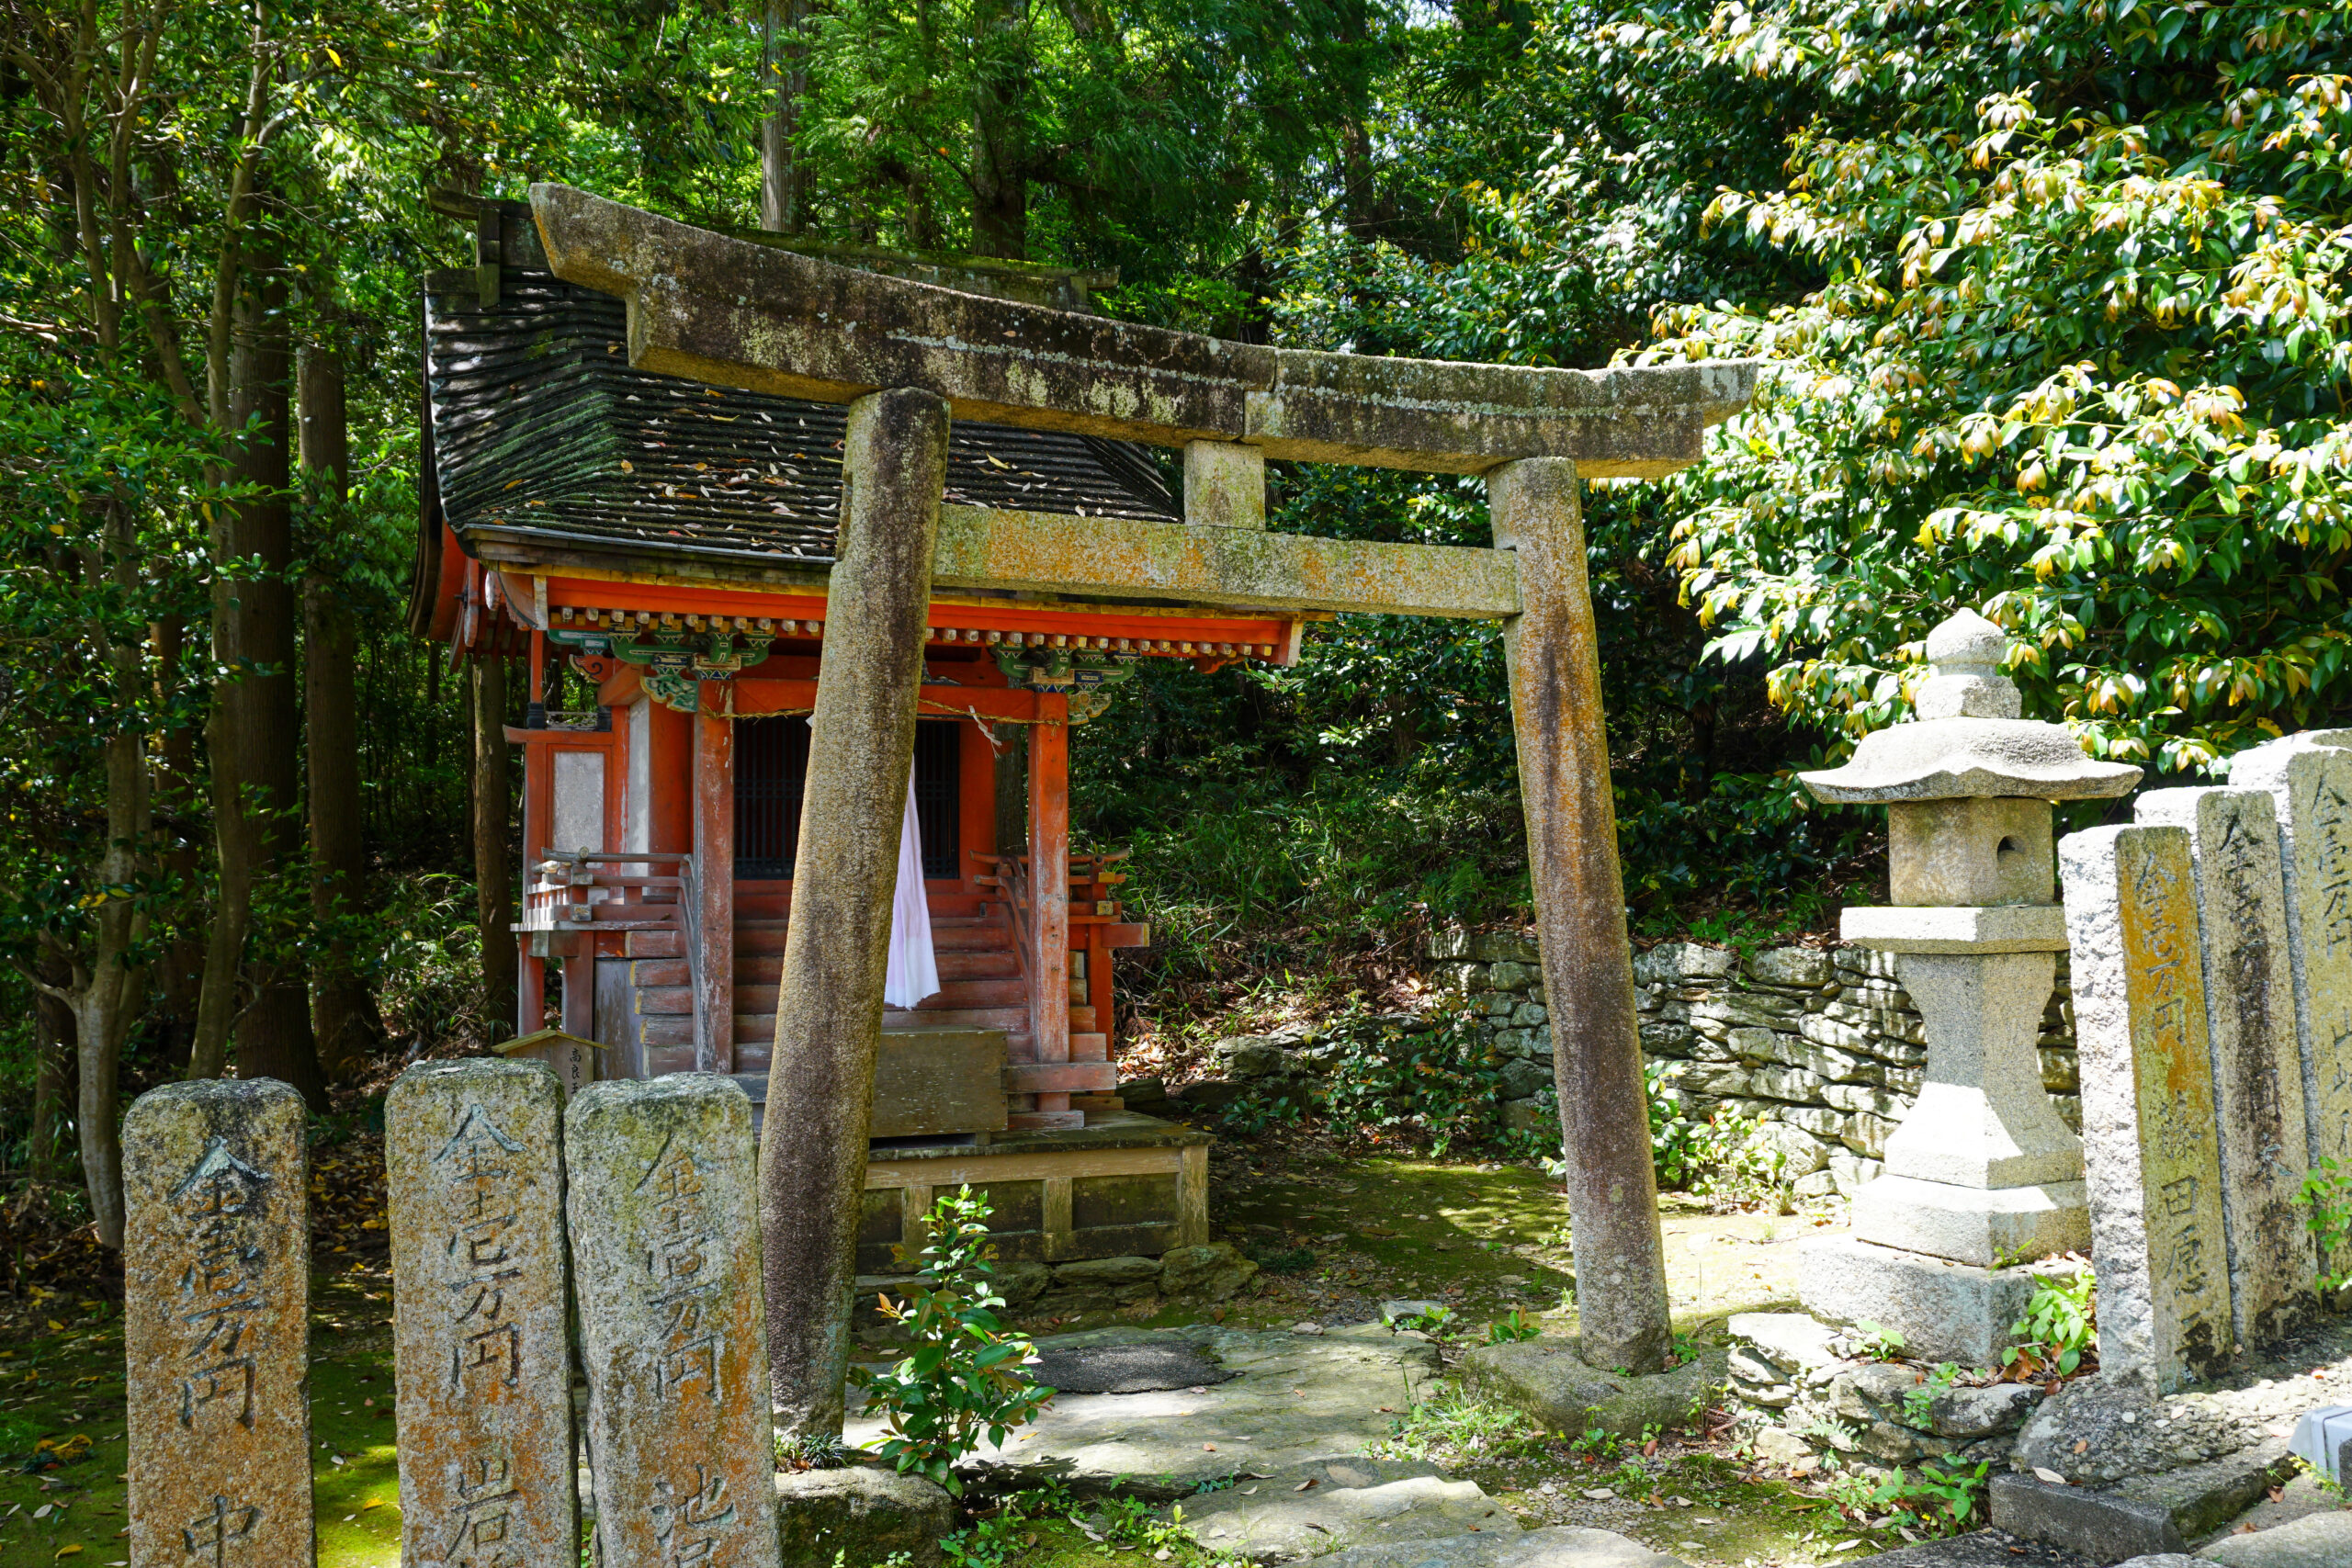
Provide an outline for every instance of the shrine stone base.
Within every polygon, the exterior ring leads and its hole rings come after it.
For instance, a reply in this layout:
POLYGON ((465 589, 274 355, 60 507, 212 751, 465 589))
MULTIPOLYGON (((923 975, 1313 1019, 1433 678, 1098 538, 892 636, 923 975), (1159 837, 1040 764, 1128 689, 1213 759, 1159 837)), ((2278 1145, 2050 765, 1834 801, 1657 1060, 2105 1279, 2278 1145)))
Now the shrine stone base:
POLYGON ((1989 1269, 1847 1237, 1824 1237, 1806 1244, 1799 1259, 1799 1295, 1805 1311, 1825 1322, 1849 1326, 1870 1322, 1903 1337, 1905 1356, 1925 1362, 1951 1361, 1966 1367, 1997 1367, 2002 1349, 2011 1342, 2008 1328, 2020 1318, 2034 1289, 2034 1275, 2071 1272, 2071 1265, 2052 1259, 2006 1269, 1989 1269))
POLYGON ((2040 1258, 2090 1249, 2090 1220, 2085 1181, 2078 1180, 1984 1190, 1890 1174, 1865 1185, 1853 1200, 1853 1234, 1857 1238, 1894 1249, 1920 1253, 1987 1268, 2021 1258, 2040 1258))

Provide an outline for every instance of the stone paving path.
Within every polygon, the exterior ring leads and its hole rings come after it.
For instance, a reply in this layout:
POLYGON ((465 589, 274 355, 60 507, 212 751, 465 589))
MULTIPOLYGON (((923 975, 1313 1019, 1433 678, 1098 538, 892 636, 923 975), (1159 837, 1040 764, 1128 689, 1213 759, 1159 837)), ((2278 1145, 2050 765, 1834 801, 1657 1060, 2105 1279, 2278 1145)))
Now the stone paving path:
MULTIPOLYGON (((1083 1494, 1119 1491, 1179 1506, 1196 1537, 1212 1549, 1267 1564, 1312 1559, 1340 1568, 1684 1568, 1680 1562, 1608 1530, 1558 1527, 1527 1530, 1473 1481, 1449 1479, 1427 1461, 1372 1458, 1367 1451, 1439 1373, 1435 1347, 1370 1324, 1317 1332, 1258 1332, 1207 1325, 1160 1330, 1114 1328, 1038 1340, 1040 1351, 1055 1363, 1085 1367, 1090 1353, 1143 1346, 1190 1347, 1230 1375, 1226 1382, 1130 1393, 1065 1394, 1014 1440, 978 1454, 964 1467, 974 1483, 997 1490, 1057 1480, 1083 1494)), ((874 1435, 861 1422, 847 1434, 854 1444, 874 1435)))

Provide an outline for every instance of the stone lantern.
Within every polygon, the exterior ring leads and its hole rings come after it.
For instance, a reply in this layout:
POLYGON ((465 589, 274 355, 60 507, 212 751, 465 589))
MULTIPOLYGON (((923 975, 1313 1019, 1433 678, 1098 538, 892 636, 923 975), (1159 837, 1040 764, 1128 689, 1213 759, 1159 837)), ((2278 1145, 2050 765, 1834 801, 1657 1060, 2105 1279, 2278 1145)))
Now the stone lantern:
POLYGON ((2067 934, 2053 877, 2053 801, 2122 795, 2140 780, 2140 768, 2094 761, 2062 726, 2021 719, 2018 688, 2001 672, 2009 640, 1995 623, 1964 609, 1932 630, 1926 648, 1935 672, 1917 691, 1917 719, 1868 735, 1845 767, 1800 776, 1824 803, 1884 805, 1889 810, 1890 906, 1845 909, 1841 933, 1850 942, 1894 954, 1897 976, 1923 1017, 1928 1054, 1919 1097, 1884 1147, 1884 1172, 1854 1197, 1852 1237, 1823 1240, 1807 1248, 1801 1289, 1806 1309, 1833 1322, 1872 1322, 1903 1335, 1912 1356, 1990 1365, 2031 1288, 2028 1263, 2090 1245, 2080 1139, 2064 1124, 2042 1086, 2035 1040, 2067 934))

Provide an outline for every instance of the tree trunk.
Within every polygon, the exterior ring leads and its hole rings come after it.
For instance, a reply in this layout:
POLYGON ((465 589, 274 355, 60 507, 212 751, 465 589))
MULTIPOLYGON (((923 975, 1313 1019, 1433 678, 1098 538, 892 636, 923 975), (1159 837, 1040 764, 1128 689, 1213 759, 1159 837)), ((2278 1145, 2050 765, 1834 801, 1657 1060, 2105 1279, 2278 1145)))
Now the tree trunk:
POLYGON ((786 233, 800 233, 807 225, 806 169, 797 157, 797 138, 808 85, 806 28, 810 10, 808 0, 765 0, 763 32, 764 84, 775 93, 775 106, 762 125, 762 229, 786 233))
MULTIPOLYGON (((312 913, 323 930, 367 908, 368 903, 362 826, 356 722, 356 640, 353 619, 335 576, 314 566, 304 581, 304 695, 312 913)), ((369 987, 354 973, 351 943, 337 932, 325 941, 311 995, 311 1021, 322 1069, 337 1082, 353 1077, 383 1039, 383 1026, 369 987)), ((301 355, 299 383, 301 460, 319 477, 320 493, 332 503, 327 515, 340 519, 348 483, 348 442, 343 365, 334 350, 312 347, 301 355)))
POLYGON ((508 744, 503 736, 506 705, 506 667, 495 653, 481 656, 472 666, 474 764, 472 774, 472 835, 485 1004, 492 1040, 501 1039, 515 1017, 519 962, 516 938, 510 929, 514 918, 509 841, 508 744))
MULTIPOLYGON (((33 1099, 28 1144, 28 1174, 35 1180, 57 1179, 63 1168, 63 1134, 69 1119, 64 1100, 72 1090, 74 1017, 70 1007, 61 998, 37 988, 33 998, 32 1035, 36 1054, 33 1099)), ((43 953, 38 959, 51 984, 63 985, 70 977, 51 954, 43 953)))
POLYGON ((1023 121, 1030 69, 1027 32, 1027 0, 978 0, 972 14, 979 67, 974 110, 973 247, 978 255, 1025 260, 1026 223, 1026 150, 1023 121))
MULTIPOLYGON (((250 857, 251 886, 277 886, 298 865, 302 851, 299 824, 301 801, 300 712, 295 669, 299 609, 291 581, 289 335, 285 319, 287 288, 269 257, 257 255, 240 305, 232 375, 233 427, 247 432, 238 453, 237 478, 256 492, 231 507, 232 552, 249 573, 233 585, 239 664, 234 675, 230 739, 235 749, 239 788, 235 808, 245 819, 240 843, 250 857)), ((274 1077, 293 1087, 316 1109, 325 1105, 311 1021, 303 944, 278 920, 245 955, 253 998, 234 1024, 240 1077, 274 1077)))
MULTIPOLYGON (((165 728, 157 739, 151 810, 158 822, 156 852, 161 871, 177 887, 170 905, 190 913, 200 906, 198 896, 203 874, 201 851, 194 831, 199 815, 198 770, 193 729, 184 725, 165 728)), ((204 945, 192 924, 176 919, 163 936, 158 950, 156 980, 162 1016, 161 1043, 165 1059, 175 1072, 187 1069, 198 1029, 204 964, 204 945)), ((187 625, 175 613, 149 627, 157 713, 171 712, 178 700, 187 650, 187 625)))

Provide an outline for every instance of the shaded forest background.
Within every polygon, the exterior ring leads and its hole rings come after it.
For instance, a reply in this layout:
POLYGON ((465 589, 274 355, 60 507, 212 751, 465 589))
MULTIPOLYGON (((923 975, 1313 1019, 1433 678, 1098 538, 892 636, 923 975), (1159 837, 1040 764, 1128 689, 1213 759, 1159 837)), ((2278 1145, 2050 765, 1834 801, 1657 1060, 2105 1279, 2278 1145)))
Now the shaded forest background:
MULTIPOLYGON (((1667 482, 1587 490, 1630 919, 1644 932, 1820 926, 1881 853, 1866 814, 1809 808, 1791 779, 1905 712, 1928 626, 1966 603, 2014 631, 2029 710, 2170 783, 2222 774, 2234 750, 2346 712, 2351 243, 2352 23, 2342 6, 2086 0, 1606 5, 1521 0, 814 0, 186 5, 185 0, 0 0, 0 1163, 18 1217, 39 1191, 116 1227, 111 1126, 127 1092, 177 1074, 272 1072, 327 1103, 372 1063, 504 1034, 479 932, 503 929, 511 889, 476 881, 477 847, 512 860, 511 761, 493 738, 522 684, 495 667, 456 668, 404 630, 417 493, 417 277, 466 258, 467 234, 426 200, 431 186, 507 197, 557 178, 708 226, 1119 271, 1102 308, 1136 319, 1304 347, 1549 365, 1755 355, 1772 362, 1755 408, 1716 432, 1713 461, 1667 482)), ((1126 978, 1138 1020, 1163 1033, 1377 986, 1427 928, 1523 918, 1528 897, 1498 633, 1483 626, 1347 616, 1317 629, 1294 670, 1148 670, 1072 748, 1080 840, 1135 850, 1133 890, 1159 935, 1126 978)), ((1486 543, 1477 480, 1274 465, 1272 525, 1330 536, 1486 543)))

